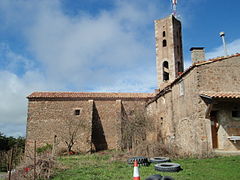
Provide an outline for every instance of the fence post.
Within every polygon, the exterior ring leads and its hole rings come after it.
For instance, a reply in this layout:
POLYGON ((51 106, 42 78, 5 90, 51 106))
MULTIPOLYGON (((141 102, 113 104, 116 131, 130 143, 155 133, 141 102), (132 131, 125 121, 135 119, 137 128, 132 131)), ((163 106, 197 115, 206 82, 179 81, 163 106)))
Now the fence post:
POLYGON ((35 180, 36 178, 36 139, 34 142, 34 172, 33 179, 35 180))
POLYGON ((9 174, 8 179, 11 180, 11 173, 12 169, 13 157, 13 149, 12 147, 10 156, 9 169, 9 174))
POLYGON ((57 135, 54 135, 53 143, 52 150, 52 156, 54 159, 55 155, 55 153, 56 149, 55 151, 56 146, 55 148, 56 143, 57 135))

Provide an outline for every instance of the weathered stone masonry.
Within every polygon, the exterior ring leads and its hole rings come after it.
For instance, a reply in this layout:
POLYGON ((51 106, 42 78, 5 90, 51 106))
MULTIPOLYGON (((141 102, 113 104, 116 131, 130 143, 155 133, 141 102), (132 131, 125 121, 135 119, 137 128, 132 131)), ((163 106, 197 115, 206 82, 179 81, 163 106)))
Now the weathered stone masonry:
POLYGON ((163 140, 164 143, 174 147, 173 151, 181 155, 203 155, 212 153, 213 149, 213 144, 211 128, 211 119, 206 114, 209 104, 200 95, 207 95, 213 98, 215 93, 218 96, 211 106, 211 112, 216 111, 218 115, 219 128, 218 133, 218 144, 217 149, 228 151, 240 150, 240 142, 238 141, 234 143, 227 138, 233 135, 240 136, 240 119, 232 118, 232 111, 239 111, 240 107, 240 85, 237 83, 240 82, 240 75, 239 71, 240 63, 240 54, 219 58, 204 62, 201 62, 194 65, 187 70, 158 94, 156 96, 147 107, 148 115, 154 119, 156 130, 149 134, 148 135, 148 140, 155 143, 159 139, 163 140))
POLYGON ((58 92, 54 93, 44 92, 39 93, 35 92, 28 96, 29 101, 28 110, 27 135, 27 141, 26 143, 27 149, 32 149, 34 140, 36 140, 38 146, 42 146, 47 143, 52 144, 55 134, 58 138, 58 149, 67 147, 61 137, 67 132, 68 124, 65 123, 69 121, 68 120, 83 121, 84 127, 78 131, 76 145, 74 145, 74 150, 86 152, 96 151, 110 149, 121 149, 124 145, 123 139, 122 135, 124 131, 123 126, 123 121, 131 120, 131 115, 138 107, 145 108, 146 102, 154 95, 150 93, 64 93, 58 92), (80 115, 75 115, 75 110, 80 110, 80 115))
POLYGON ((240 151, 240 141, 234 141, 230 138, 234 136, 240 138, 240 54, 212 59, 205 61, 204 48, 200 47, 191 48, 193 60, 193 65, 183 72, 183 62, 181 28, 181 22, 172 15, 165 18, 155 21, 156 55, 156 59, 158 86, 157 93, 99 93, 67 92, 37 92, 33 93, 29 96, 26 144, 26 151, 31 151, 33 148, 33 143, 36 139, 38 147, 47 144, 45 143, 53 144, 54 137, 57 137, 56 145, 58 150, 66 147, 64 136, 66 136, 69 130, 68 122, 80 123, 81 125, 77 131, 76 140, 73 150, 87 152, 109 149, 127 149, 132 147, 137 139, 133 134, 129 133, 129 122, 133 122, 135 117, 133 113, 139 111, 147 116, 147 122, 152 124, 154 129, 146 132, 146 140, 153 143, 162 143, 170 148, 174 152, 184 156, 199 155, 207 155, 211 153, 216 149, 226 151, 240 151))

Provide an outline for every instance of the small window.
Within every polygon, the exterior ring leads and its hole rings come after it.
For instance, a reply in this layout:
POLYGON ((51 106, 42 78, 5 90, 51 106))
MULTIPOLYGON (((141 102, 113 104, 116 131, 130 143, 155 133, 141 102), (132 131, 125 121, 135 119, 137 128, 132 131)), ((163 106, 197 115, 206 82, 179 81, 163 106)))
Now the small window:
POLYGON ((235 118, 240 118, 240 111, 232 111, 232 117, 235 118))
POLYGON ((163 37, 165 37, 166 36, 166 32, 164 30, 163 32, 163 37))
POLYGON ((80 109, 76 109, 75 112, 76 117, 77 116, 80 115, 80 109))
POLYGON ((164 48, 165 47, 167 46, 167 41, 165 40, 164 39, 162 43, 164 48))
POLYGON ((169 79, 169 65, 167 61, 164 61, 163 64, 163 81, 168 81, 169 79))
POLYGON ((182 96, 184 95, 184 89, 185 91, 184 86, 184 82, 182 80, 179 84, 179 95, 182 96))

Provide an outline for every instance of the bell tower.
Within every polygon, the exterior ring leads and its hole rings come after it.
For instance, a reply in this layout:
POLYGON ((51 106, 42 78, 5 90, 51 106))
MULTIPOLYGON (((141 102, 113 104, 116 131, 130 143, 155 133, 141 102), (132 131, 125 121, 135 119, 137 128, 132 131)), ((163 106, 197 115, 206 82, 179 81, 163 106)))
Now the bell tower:
POLYGON ((183 72, 183 66, 184 68, 183 62, 182 41, 181 22, 172 15, 169 16, 163 19, 155 20, 155 28, 156 50, 156 60, 158 88, 160 89, 164 88, 167 84, 173 81, 177 76, 183 72))

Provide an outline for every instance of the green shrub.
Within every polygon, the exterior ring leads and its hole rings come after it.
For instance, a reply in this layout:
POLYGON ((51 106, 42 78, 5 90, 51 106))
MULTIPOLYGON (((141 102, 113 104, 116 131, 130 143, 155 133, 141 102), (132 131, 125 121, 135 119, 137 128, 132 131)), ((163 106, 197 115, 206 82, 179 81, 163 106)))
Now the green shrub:
POLYGON ((44 153, 52 150, 52 145, 47 143, 47 144, 43 146, 36 149, 36 152, 39 153, 44 153))

